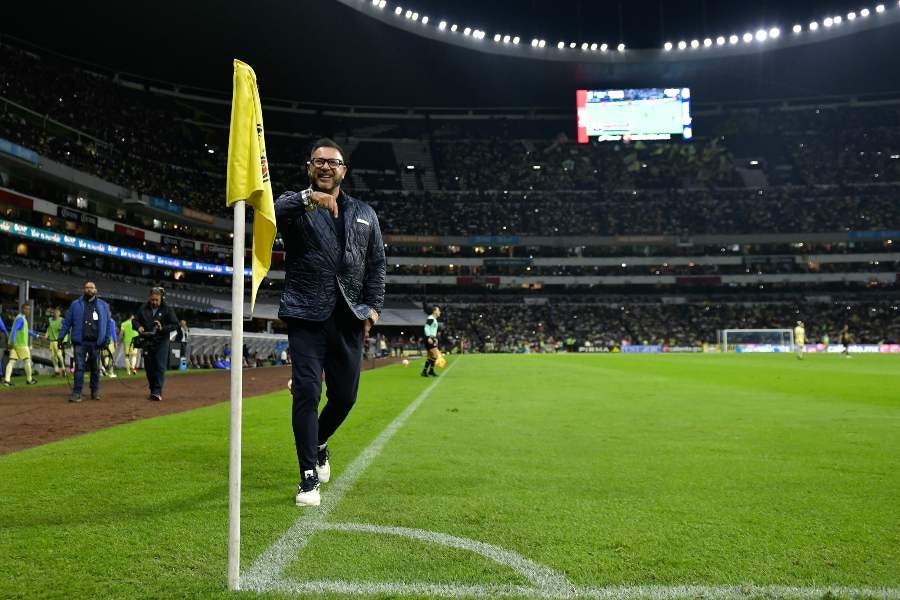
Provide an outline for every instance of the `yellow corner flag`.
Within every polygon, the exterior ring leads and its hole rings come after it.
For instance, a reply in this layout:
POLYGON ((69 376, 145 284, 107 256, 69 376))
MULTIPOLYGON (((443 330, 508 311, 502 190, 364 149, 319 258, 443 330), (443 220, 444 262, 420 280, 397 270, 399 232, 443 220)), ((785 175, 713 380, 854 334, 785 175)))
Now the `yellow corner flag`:
POLYGON ((276 222, 273 196, 265 148, 262 113, 255 73, 249 65, 234 59, 233 94, 228 153, 226 195, 227 206, 244 199, 254 210, 252 249, 251 314, 254 308, 258 288, 271 267, 272 249, 276 233, 276 222))

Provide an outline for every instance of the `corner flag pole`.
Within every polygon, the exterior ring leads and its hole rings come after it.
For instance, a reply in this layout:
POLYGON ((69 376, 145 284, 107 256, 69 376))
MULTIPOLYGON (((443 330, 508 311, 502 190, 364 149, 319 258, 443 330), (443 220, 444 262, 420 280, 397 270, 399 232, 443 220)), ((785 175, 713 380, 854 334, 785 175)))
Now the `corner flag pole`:
POLYGON ((242 364, 243 334, 244 281, 245 236, 245 202, 241 200, 234 203, 233 208, 234 222, 232 290, 232 318, 231 341, 230 384, 229 498, 228 565, 228 589, 234 591, 240 589, 240 515, 241 469, 242 415, 242 364))

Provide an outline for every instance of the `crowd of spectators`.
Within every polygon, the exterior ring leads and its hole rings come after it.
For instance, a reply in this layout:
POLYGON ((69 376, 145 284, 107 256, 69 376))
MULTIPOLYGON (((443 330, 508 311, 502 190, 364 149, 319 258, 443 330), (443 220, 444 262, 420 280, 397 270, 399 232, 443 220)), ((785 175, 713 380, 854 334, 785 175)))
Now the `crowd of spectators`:
POLYGON ((372 193, 366 197, 377 210, 384 230, 393 234, 426 235, 521 235, 544 236, 579 235, 617 236, 622 235, 678 235, 726 233, 862 231, 900 229, 900 185, 789 187, 761 189, 673 190, 635 190, 627 193, 599 190, 592 192, 492 192, 372 193))
MULTIPOLYGON (((698 138, 691 142, 575 143, 562 133, 551 135, 510 119, 490 128, 497 135, 484 137, 482 121, 456 122, 451 136, 437 127, 428 141, 442 191, 469 192, 461 195, 440 192, 384 195, 356 190, 377 202, 389 233, 595 235, 872 229, 898 226, 897 187, 869 184, 900 183, 900 107, 889 106, 745 110, 698 118, 698 138), (774 188, 749 190, 738 170, 737 157, 756 156, 774 188)), ((226 214, 223 198, 227 131, 222 112, 160 94, 121 85, 112 75, 54 56, 0 43, 0 104, 0 136, 122 186, 215 214, 226 214)), ((276 192, 302 187, 302 154, 314 131, 298 131, 294 137, 270 136, 269 158, 277 173, 276 192)))
POLYGON ((856 343, 900 343, 900 302, 804 303, 735 303, 643 304, 631 302, 620 304, 596 304, 555 302, 540 304, 449 304, 442 306, 442 334, 450 347, 467 338, 478 351, 544 351, 557 350, 568 345, 612 348, 635 344, 653 344, 675 346, 699 346, 718 343, 717 332, 724 329, 792 329, 797 320, 805 321, 808 343, 822 343, 827 337, 837 343, 840 329, 847 323, 856 343))

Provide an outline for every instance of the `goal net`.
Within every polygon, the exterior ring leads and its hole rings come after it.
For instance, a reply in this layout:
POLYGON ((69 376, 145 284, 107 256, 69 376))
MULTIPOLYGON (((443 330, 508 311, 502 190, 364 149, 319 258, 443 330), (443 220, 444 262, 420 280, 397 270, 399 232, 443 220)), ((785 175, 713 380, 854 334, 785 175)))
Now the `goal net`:
POLYGON ((794 341, 792 329, 725 329, 718 332, 718 341, 723 352, 735 351, 740 352, 789 352, 793 350, 794 341))

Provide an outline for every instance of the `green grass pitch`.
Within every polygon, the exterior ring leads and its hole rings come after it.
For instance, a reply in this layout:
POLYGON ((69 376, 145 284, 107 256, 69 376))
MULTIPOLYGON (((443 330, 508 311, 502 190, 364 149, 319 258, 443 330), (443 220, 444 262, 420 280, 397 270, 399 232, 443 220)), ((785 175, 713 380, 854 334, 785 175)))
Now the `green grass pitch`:
MULTIPOLYGON (((464 548, 434 542, 440 536, 489 546, 554 574, 571 586, 572 594, 676 597, 678 586, 697 586, 684 597, 748 597, 732 590, 782 585, 781 597, 809 595, 820 589, 865 589, 874 597, 900 598, 900 359, 889 356, 808 356, 802 362, 789 355, 497 355, 456 358, 421 403, 331 509, 297 556, 286 557, 283 580, 332 582, 327 597, 342 597, 341 588, 387 598, 482 590, 531 590, 523 571, 464 548), (362 530, 370 526, 418 531, 425 539, 362 530)), ((0 597, 258 597, 256 592, 226 592, 228 406, 220 405, 134 423, 0 457, 0 597)), ((288 390, 244 401, 242 560, 244 571, 309 509, 292 506, 297 476, 290 426, 288 390)), ((339 483, 345 468, 430 385, 412 364, 363 373, 359 402, 332 442, 333 480, 323 487, 323 501, 339 483)), ((276 590, 262 597, 288 596, 276 590)))

